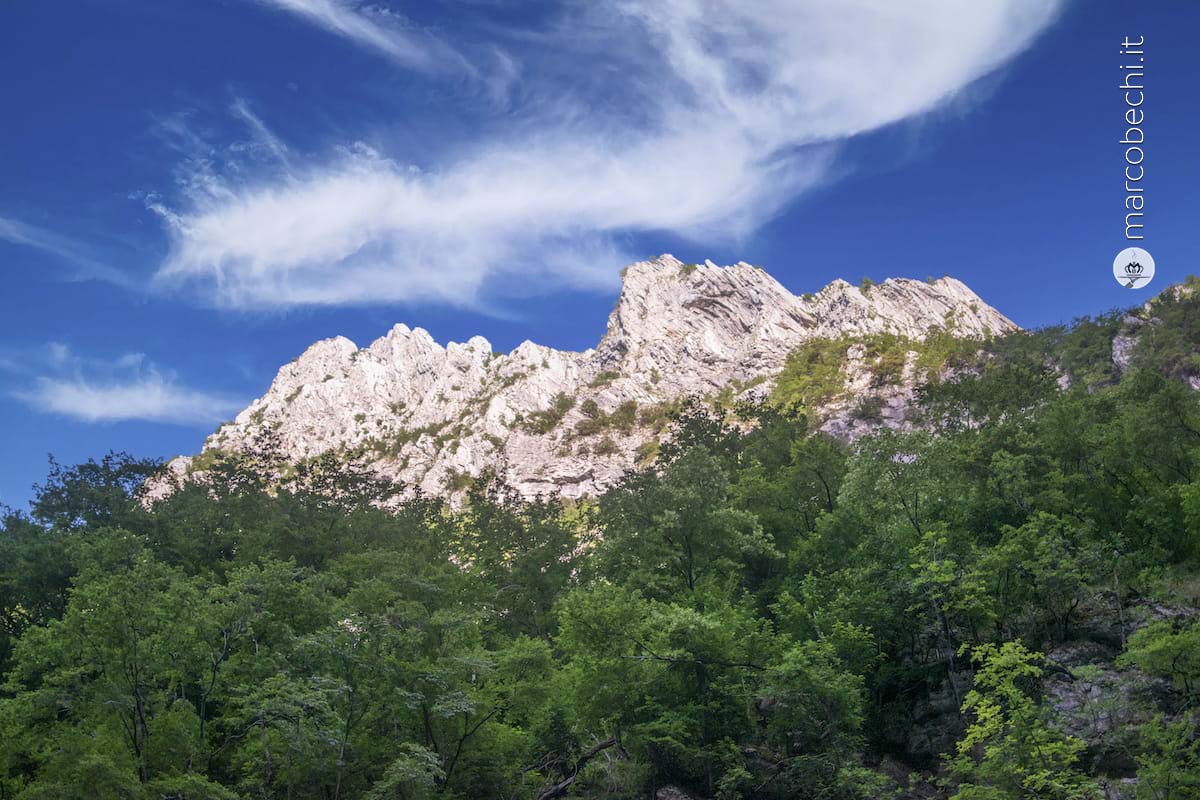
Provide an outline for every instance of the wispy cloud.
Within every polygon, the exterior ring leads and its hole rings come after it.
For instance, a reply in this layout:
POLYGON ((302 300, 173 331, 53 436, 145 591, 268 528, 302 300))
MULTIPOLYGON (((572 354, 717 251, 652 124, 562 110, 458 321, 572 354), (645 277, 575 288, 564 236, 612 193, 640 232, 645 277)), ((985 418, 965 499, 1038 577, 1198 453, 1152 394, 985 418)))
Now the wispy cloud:
POLYGON ((289 148, 262 120, 251 108, 246 98, 237 97, 230 106, 230 113, 245 123, 251 132, 256 143, 265 150, 286 169, 291 169, 289 148))
MULTIPOLYGON (((631 233, 666 232, 706 241, 747 237, 793 199, 830 178, 840 145, 856 135, 932 111, 1022 51, 1056 14, 1062 0, 907 0, 847 0, 837 3, 784 0, 629 0, 568 7, 555 28, 524 40, 522 60, 540 67, 525 69, 512 60, 508 71, 524 95, 538 98, 504 117, 509 130, 417 167, 396 153, 355 145, 282 174, 257 176, 200 174, 203 191, 188 192, 168 214, 173 249, 157 273, 159 284, 194 287, 206 301, 226 307, 255 308, 425 300, 480 306, 491 290, 527 291, 559 285, 600 286, 616 279, 612 269, 625 258, 620 244, 631 233)), ((261 0, 307 17, 364 45, 379 48, 380 29, 355 6, 327 0, 261 0)))
POLYGON ((399 15, 382 8, 348 0, 253 0, 257 3, 290 12, 316 25, 370 49, 406 67, 426 72, 473 72, 469 62, 447 43, 428 32, 414 27, 399 15))
POLYGON ((16 244, 30 247, 44 251, 68 260, 74 260, 81 257, 72 244, 62 237, 57 236, 46 230, 11 218, 0 217, 0 239, 16 244))
POLYGON ((86 359, 76 355, 63 343, 50 343, 39 352, 5 360, 4 370, 20 374, 24 386, 11 394, 40 413, 56 414, 87 422, 145 421, 206 426, 227 417, 244 404, 226 395, 195 389, 179 384, 173 375, 160 370, 138 353, 128 353, 112 360, 86 359))
POLYGON ((74 270, 70 277, 74 280, 98 279, 128 287, 132 284, 128 275, 106 265, 93 256, 87 246, 71 238, 40 227, 11 218, 0 217, 0 240, 46 253, 71 266, 74 270))
POLYGON ((158 373, 135 377, 131 382, 98 384, 82 378, 68 379, 38 378, 34 389, 20 396, 39 411, 54 413, 89 422, 109 422, 135 420, 184 424, 207 425, 225 418, 240 407, 225 398, 174 385, 158 373))

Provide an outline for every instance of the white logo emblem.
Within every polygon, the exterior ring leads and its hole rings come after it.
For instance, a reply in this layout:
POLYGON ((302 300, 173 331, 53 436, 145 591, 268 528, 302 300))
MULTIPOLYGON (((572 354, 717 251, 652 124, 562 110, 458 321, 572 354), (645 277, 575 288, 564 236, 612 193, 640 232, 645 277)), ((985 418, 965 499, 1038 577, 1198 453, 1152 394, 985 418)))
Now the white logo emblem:
POLYGON ((1113 274, 1116 280, 1123 286, 1131 289, 1142 288, 1149 284, 1155 273, 1155 262, 1151 255, 1144 249, 1137 247, 1130 247, 1121 251, 1116 257, 1113 264, 1113 274))

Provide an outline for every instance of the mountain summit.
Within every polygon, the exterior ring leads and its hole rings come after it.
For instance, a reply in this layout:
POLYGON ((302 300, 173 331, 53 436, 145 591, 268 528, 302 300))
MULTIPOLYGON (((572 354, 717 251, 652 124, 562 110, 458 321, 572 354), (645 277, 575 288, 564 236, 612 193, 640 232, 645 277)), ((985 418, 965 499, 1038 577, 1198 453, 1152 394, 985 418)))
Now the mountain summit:
MULTIPOLYGON (((250 448, 262 432, 273 429, 286 459, 295 462, 334 450, 364 461, 381 474, 432 494, 455 494, 490 467, 525 497, 557 492, 568 498, 595 494, 614 483, 631 465, 651 458, 671 407, 685 397, 748 399, 766 397, 790 353, 808 341, 887 336, 918 343, 931 334, 978 338, 1010 332, 1017 327, 958 281, 948 277, 926 282, 898 278, 859 288, 838 279, 814 295, 794 296, 762 269, 743 262, 730 266, 682 263, 669 254, 625 268, 621 295, 598 347, 582 352, 560 351, 526 341, 507 354, 496 354, 483 336, 441 346, 423 329, 399 325, 363 349, 343 336, 319 341, 279 371, 267 392, 209 437, 200 456, 178 458, 170 465, 177 474, 200 471, 215 458, 250 448)), ((881 388, 882 422, 902 427, 904 399, 912 381, 881 388)), ((833 433, 853 434, 846 408, 832 407, 823 424, 833 433)), ((848 389, 858 390, 854 360, 862 356, 851 348, 845 369, 848 389)))

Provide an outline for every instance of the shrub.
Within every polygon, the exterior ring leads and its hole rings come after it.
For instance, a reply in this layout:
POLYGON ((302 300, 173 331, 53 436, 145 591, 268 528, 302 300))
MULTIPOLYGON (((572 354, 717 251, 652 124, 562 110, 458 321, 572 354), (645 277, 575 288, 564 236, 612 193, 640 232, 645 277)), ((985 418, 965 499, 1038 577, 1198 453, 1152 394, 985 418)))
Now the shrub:
POLYGON ((642 408, 638 416, 639 425, 652 429, 655 434, 659 433, 666 428, 672 416, 682 409, 682 404, 680 400, 659 403, 642 408))
POLYGON ((873 395, 869 395, 861 398, 856 405, 852 413, 855 419, 861 420, 867 422, 877 423, 882 422, 883 418, 882 412, 883 406, 883 402, 880 397, 873 395))
POLYGON ((864 339, 867 358, 871 360, 872 386, 877 387, 897 384, 901 380, 909 349, 916 346, 911 340, 891 334, 875 334, 864 339))
POLYGON ((1126 650, 1118 660, 1118 664, 1124 666, 1135 666, 1149 674, 1172 682, 1175 688, 1189 704, 1200 701, 1200 621, 1185 626, 1165 621, 1157 621, 1134 633, 1129 639, 1126 650))
POLYGON ((844 389, 845 381, 842 369, 849 343, 848 339, 843 338, 835 339, 824 338, 808 340, 790 353, 769 400, 770 404, 779 409, 809 411, 830 401, 844 389))
POLYGON ((474 478, 468 473, 451 469, 444 480, 444 484, 447 491, 452 492, 459 492, 470 488, 474 483, 474 478))
POLYGON ((575 405, 575 399, 560 392, 554 398, 550 407, 540 411, 530 413, 522 423, 522 427, 531 433, 546 434, 553 430, 562 420, 565 416, 575 405))
POLYGON ((957 754, 948 761, 948 771, 957 784, 952 800, 975 800, 983 798, 1036 797, 1048 800, 1079 800, 1097 795, 1095 784, 1079 769, 1079 759, 1086 746, 1081 740, 1064 735, 1054 727, 1045 708, 1038 705, 1033 697, 1042 679, 1045 656, 1031 652, 1018 642, 1007 642, 1000 645, 986 644, 976 648, 970 653, 976 669, 973 688, 963 701, 962 710, 972 722, 957 745, 957 754))
POLYGON ((651 439, 638 446, 636 453, 636 460, 639 465, 647 465, 653 463, 657 458, 660 448, 660 442, 656 439, 651 439))
POLYGON ((638 406, 635 401, 630 400, 624 402, 614 411, 607 417, 607 424, 621 432, 627 434, 632 430, 636 422, 638 406))
POLYGON ((607 370, 600 373, 588 384, 590 388, 599 388, 610 384, 621 375, 616 371, 611 370, 607 370))
POLYGON ((605 413, 594 400, 589 399, 582 404, 580 409, 584 416, 575 426, 575 434, 579 436, 592 436, 609 429, 615 429, 621 433, 628 435, 638 422, 638 407, 636 402, 631 400, 623 402, 612 413, 605 413))

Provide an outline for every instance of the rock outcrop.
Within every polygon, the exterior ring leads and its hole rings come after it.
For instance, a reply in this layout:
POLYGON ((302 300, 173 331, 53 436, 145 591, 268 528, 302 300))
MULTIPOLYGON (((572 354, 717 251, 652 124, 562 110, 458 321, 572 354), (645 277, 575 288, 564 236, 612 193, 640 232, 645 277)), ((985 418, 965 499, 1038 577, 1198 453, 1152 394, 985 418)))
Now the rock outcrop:
POLYGON ((1182 350, 1174 355, 1185 358, 1169 358, 1165 364, 1160 357, 1152 367, 1187 384, 1191 389, 1200 391, 1200 371, 1194 358, 1196 329, 1194 308, 1197 301, 1197 292, 1200 288, 1200 279, 1190 275, 1183 282, 1171 285, 1139 307, 1128 310, 1120 316, 1111 344, 1112 365, 1116 375, 1121 375, 1133 366, 1143 339, 1154 339, 1154 331, 1162 326, 1166 328, 1182 350))
MULTIPOLYGON (((600 492, 646 455, 645 443, 660 431, 665 405, 685 396, 710 396, 723 391, 746 396, 765 393, 793 348, 815 338, 888 333, 919 341, 935 328, 969 338, 1003 334, 1017 327, 958 281, 948 277, 928 282, 894 278, 861 290, 839 279, 815 294, 796 297, 760 268, 742 262, 728 267, 686 264, 666 255, 625 268, 620 298, 598 347, 582 352, 560 351, 526 341, 506 355, 497 355, 484 337, 441 346, 425 331, 400 324, 364 349, 342 337, 317 342, 279 372, 267 392, 206 440, 204 452, 234 452, 248 448, 264 429, 273 428, 287 459, 297 461, 336 449, 362 459, 381 474, 432 494, 454 494, 487 468, 495 469, 526 498, 556 492, 572 498, 600 492)), ((202 469, 202 463, 185 457, 171 463, 176 472, 202 469)), ((884 403, 891 412, 904 403, 902 386, 884 403)), ((844 421, 830 420, 835 432, 852 433, 844 421)), ((901 424, 902 414, 892 413, 888 423, 901 424)))

